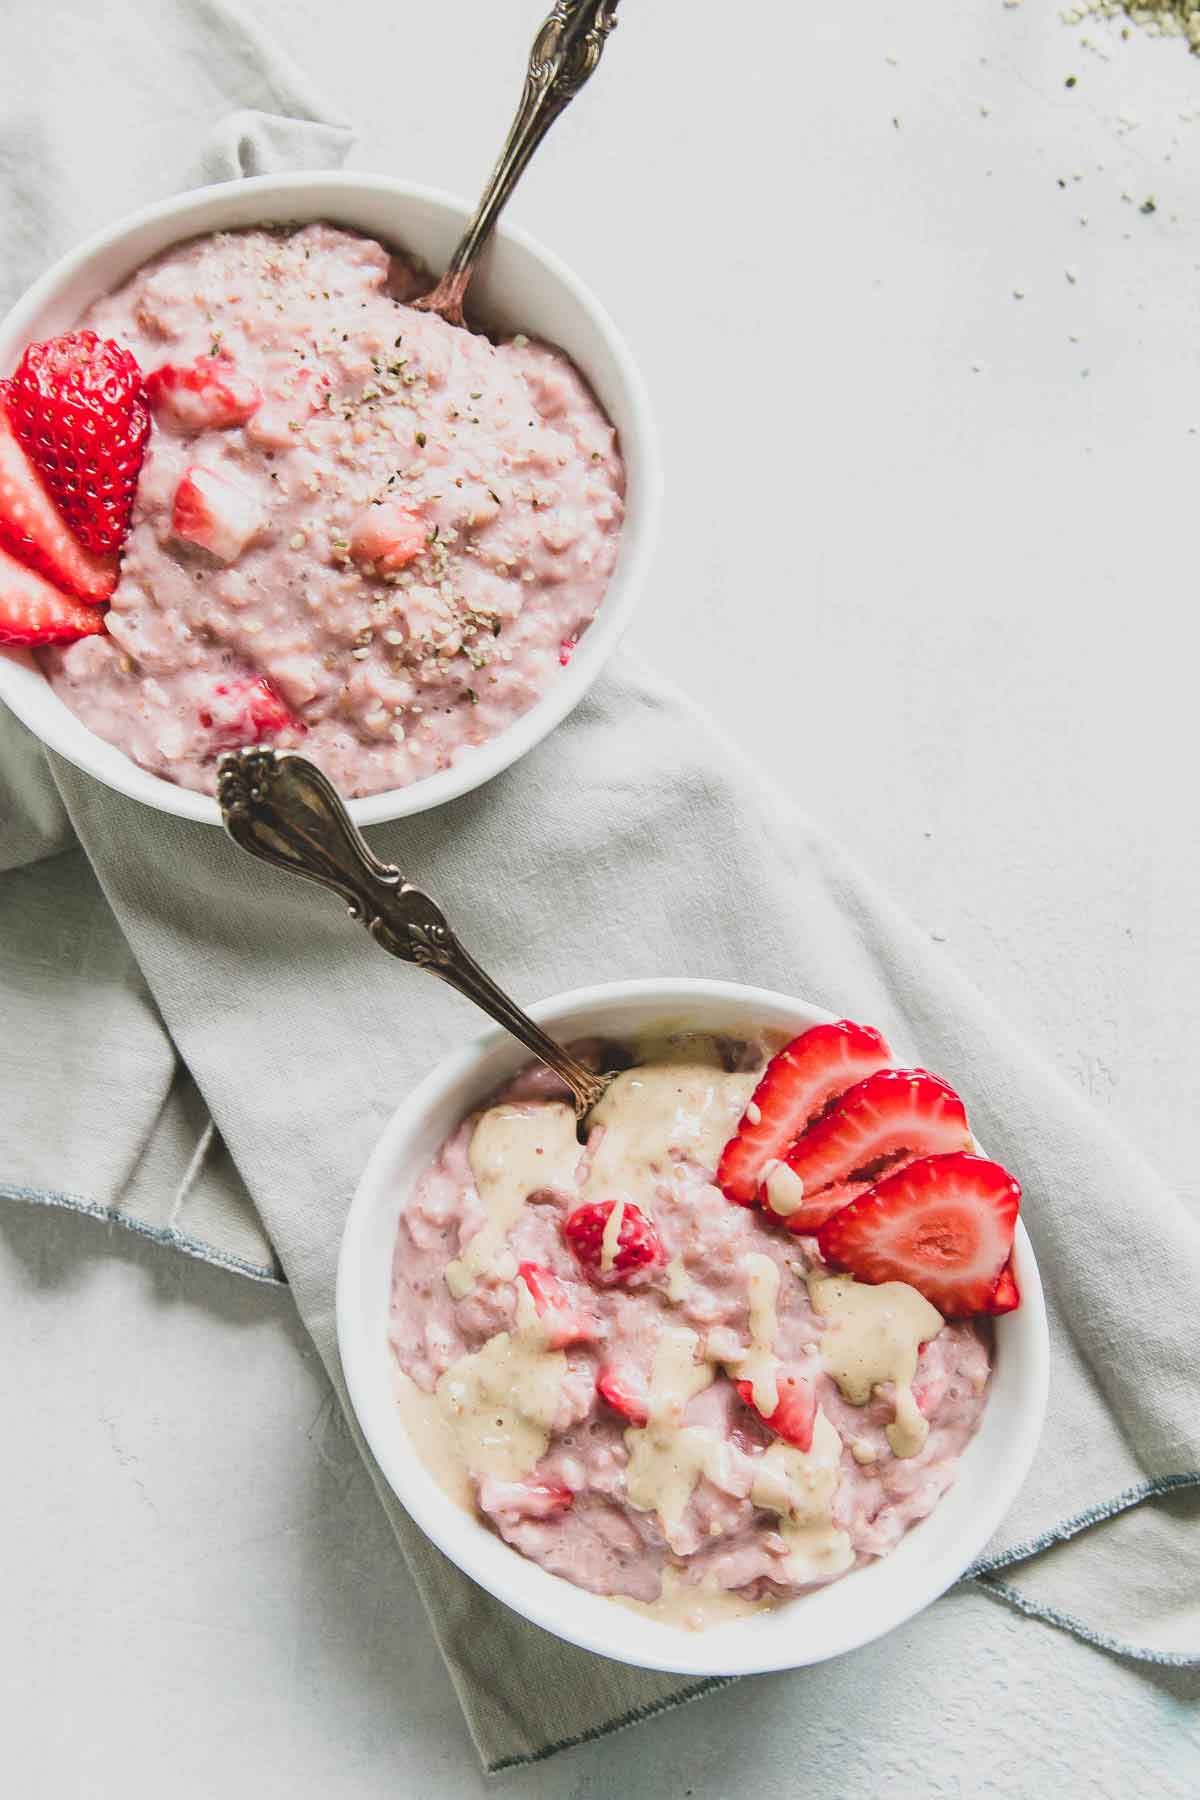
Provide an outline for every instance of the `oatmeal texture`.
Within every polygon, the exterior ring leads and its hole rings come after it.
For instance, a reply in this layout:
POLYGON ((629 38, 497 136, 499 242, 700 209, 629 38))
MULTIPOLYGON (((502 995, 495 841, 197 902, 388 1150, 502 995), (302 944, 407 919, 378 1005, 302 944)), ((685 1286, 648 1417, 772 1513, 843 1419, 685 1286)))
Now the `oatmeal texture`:
POLYGON ((576 370, 559 351, 521 337, 498 344, 405 305, 429 281, 372 240, 324 223, 287 231, 259 229, 208 236, 169 251, 91 309, 82 323, 131 347, 145 372, 201 366, 230 393, 229 423, 212 426, 186 387, 163 381, 107 634, 40 653, 52 686, 85 723, 153 772, 191 788, 211 792, 219 752, 256 734, 309 755, 351 796, 403 786, 449 766, 523 715, 558 677, 601 602, 615 561, 623 513, 623 469, 614 431, 576 370), (265 704, 243 697, 263 677, 271 687, 265 704))
POLYGON ((768 1606, 885 1554, 937 1504, 982 1414, 989 1372, 988 1346, 975 1322, 948 1322, 907 1284, 863 1285, 822 1265, 814 1239, 787 1235, 762 1211, 731 1204, 712 1182, 719 1153, 751 1095, 763 1057, 775 1048, 691 1037, 617 1053, 634 1061, 601 1101, 585 1147, 575 1141, 573 1112, 545 1071, 528 1070, 488 1108, 465 1119, 418 1182, 401 1218, 394 1259, 390 1332, 402 1415, 428 1464, 451 1495, 479 1511, 516 1550, 578 1585, 696 1627, 730 1615, 730 1606, 768 1606), (589 1277, 563 1239, 562 1222, 577 1205, 604 1199, 635 1206, 653 1222, 663 1245, 660 1260, 621 1280, 589 1277), (592 1321, 588 1339, 557 1345, 518 1269, 532 1262, 558 1277, 569 1313, 592 1321), (765 1425, 795 1371, 812 1386, 817 1405, 809 1449, 784 1441, 765 1425), (642 1399, 640 1420, 620 1416, 596 1389, 605 1370, 642 1399))

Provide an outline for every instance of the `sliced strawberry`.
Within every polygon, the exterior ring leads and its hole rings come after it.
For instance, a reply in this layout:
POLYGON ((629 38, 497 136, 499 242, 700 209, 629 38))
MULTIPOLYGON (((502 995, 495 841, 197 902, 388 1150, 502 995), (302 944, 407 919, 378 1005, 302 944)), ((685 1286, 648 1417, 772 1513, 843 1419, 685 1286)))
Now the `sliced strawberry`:
POLYGON ((607 1405, 636 1427, 645 1427, 649 1419, 649 1397, 644 1385, 636 1376, 610 1366, 601 1369, 596 1376, 596 1390, 607 1405))
POLYGON ((558 1516, 570 1508, 574 1499, 574 1492, 563 1484, 540 1482, 511 1482, 492 1476, 484 1476, 479 1483, 479 1505, 485 1514, 512 1522, 522 1519, 545 1519, 558 1516))
POLYGON ((1015 1179, 998 1164, 963 1152, 921 1158, 886 1178, 825 1222, 816 1234, 823 1259, 848 1270, 858 1279, 872 1284, 898 1280, 914 1287, 948 1318, 986 1312, 1011 1249, 1021 1190, 1015 1179))
MULTIPOLYGON (((139 365, 131 352, 112 340, 102 340, 88 329, 29 345, 5 391, 5 404, 17 435, 57 509, 76 539, 95 558, 115 556, 128 533, 136 489, 150 428, 139 365)), ((92 591, 75 587, 85 599, 92 591)))
POLYGON ((222 562, 232 563, 261 531, 266 523, 266 514, 255 497, 224 476, 198 465, 187 468, 176 490, 173 507, 172 528, 175 535, 208 551, 222 562))
POLYGON ((420 516, 397 501, 388 501, 376 506, 369 506, 352 527, 349 540, 351 556, 361 564, 373 564, 386 573, 399 571, 422 553, 428 545, 428 528, 420 516))
POLYGON ((740 1398, 776 1435, 804 1452, 811 1450, 816 1410, 816 1396, 812 1383, 798 1370, 780 1367, 777 1376, 777 1405, 769 1416, 762 1415, 755 1404, 753 1382, 745 1380, 735 1381, 734 1385, 740 1398))
POLYGON ((810 1122, 834 1097, 890 1061, 890 1050, 879 1032, 843 1019, 839 1023, 819 1025, 802 1034, 771 1059, 734 1136, 724 1148, 715 1179, 728 1198, 746 1205, 755 1203, 767 1163, 781 1159, 810 1122))
POLYGON ((608 1200, 579 1207, 568 1216, 562 1227, 564 1238, 591 1279, 601 1284, 619 1283, 640 1269, 660 1261, 663 1256, 663 1247, 656 1228, 631 1200, 624 1203, 611 1270, 602 1269, 605 1225, 617 1201, 608 1200))
POLYGON ((0 550, 0 643, 29 645, 71 642, 81 637, 104 632, 105 609, 83 602, 53 586, 35 571, 0 550))
POLYGON ((300 725, 266 679, 247 676, 229 678, 214 685, 209 702, 200 715, 200 723, 212 736, 214 748, 237 748, 276 735, 286 727, 300 725))
POLYGON ((0 383, 0 543, 29 567, 37 570, 56 586, 91 602, 102 602, 112 594, 117 582, 117 560, 115 556, 96 557, 75 540, 16 436, 8 411, 9 383, 0 383))
POLYGON ((145 380, 146 399, 157 416, 180 432, 193 433, 242 425, 255 413, 263 398, 257 383, 226 354, 198 357, 189 365, 164 364, 150 373, 145 380))
POLYGON ((1016 1310, 1020 1306, 1021 1298, 1010 1259, 1001 1271, 986 1308, 990 1314, 999 1315, 1016 1310))
POLYGON ((789 1229, 807 1234, 894 1168, 919 1156, 971 1148, 973 1142, 961 1100, 949 1085, 925 1071, 882 1068, 847 1091, 804 1134, 787 1153, 786 1162, 803 1184, 804 1199, 784 1220, 789 1229))
POLYGON ((544 1266, 529 1261, 519 1264, 518 1277, 525 1285, 542 1325, 548 1347, 554 1349, 563 1348, 571 1344, 594 1340, 598 1330, 597 1321, 586 1306, 576 1303, 564 1282, 544 1266))

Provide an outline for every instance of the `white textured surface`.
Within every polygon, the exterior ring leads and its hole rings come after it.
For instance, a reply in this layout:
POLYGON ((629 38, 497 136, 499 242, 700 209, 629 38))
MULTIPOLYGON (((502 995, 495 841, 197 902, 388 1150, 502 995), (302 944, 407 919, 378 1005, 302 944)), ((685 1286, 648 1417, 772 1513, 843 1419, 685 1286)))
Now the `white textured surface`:
MULTIPOLYGON (((1195 825, 1193 530, 1200 453, 1195 156, 1200 144, 1200 64, 1179 46, 1092 26, 1112 62, 1081 49, 1048 0, 941 7, 691 9, 691 47, 672 65, 683 8, 630 1, 595 85, 560 124, 512 209, 608 298, 646 368, 662 419, 669 488, 666 546, 638 640, 726 718, 973 974, 1186 1190, 1198 1079, 1191 1032, 1200 1004, 1200 872, 1195 825)), ((455 1796, 484 1791, 452 1694, 407 1585, 379 1583, 391 1559, 384 1526, 283 1298, 63 1217, 0 1212, 0 1425, 28 1453, 29 1485, 0 1484, 6 1789, 34 1800, 170 1792, 455 1796)), ((808 1733, 846 1734, 844 1796, 1194 1793, 1200 1761, 1195 1677, 1135 1672, 972 1594, 943 1606, 936 1641, 917 1623, 861 1656, 863 1727, 821 1710, 820 1678, 765 1678, 495 1785, 532 1796, 796 1794, 808 1733)), ((445 7, 344 5, 338 17, 371 19, 372 54, 316 0, 258 0, 257 10, 364 130, 356 162, 471 191, 506 124, 536 3, 501 0, 472 8, 470 41, 445 7)))

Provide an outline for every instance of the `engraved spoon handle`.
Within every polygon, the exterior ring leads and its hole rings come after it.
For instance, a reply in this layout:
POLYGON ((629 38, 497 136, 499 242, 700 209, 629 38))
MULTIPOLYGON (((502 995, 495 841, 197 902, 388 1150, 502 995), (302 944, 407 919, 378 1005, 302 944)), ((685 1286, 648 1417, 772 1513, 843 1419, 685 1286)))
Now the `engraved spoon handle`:
POLYGON ((381 947, 398 958, 429 969, 485 1011, 559 1075, 573 1092, 577 1117, 581 1120, 602 1095, 610 1079, 587 1068, 549 1036, 490 978, 458 940, 437 902, 404 878, 399 869, 376 858, 352 822, 335 788, 316 766, 301 756, 249 747, 222 755, 218 769, 218 800, 227 833, 249 854, 330 888, 345 900, 351 917, 362 923, 381 947))
POLYGON ((615 27, 617 0, 558 0, 534 37, 521 102, 503 148, 479 204, 453 254, 445 273, 432 292, 414 303, 419 309, 437 313, 453 325, 463 326, 463 300, 477 260, 501 212, 533 154, 550 127, 597 67, 609 32, 615 27))

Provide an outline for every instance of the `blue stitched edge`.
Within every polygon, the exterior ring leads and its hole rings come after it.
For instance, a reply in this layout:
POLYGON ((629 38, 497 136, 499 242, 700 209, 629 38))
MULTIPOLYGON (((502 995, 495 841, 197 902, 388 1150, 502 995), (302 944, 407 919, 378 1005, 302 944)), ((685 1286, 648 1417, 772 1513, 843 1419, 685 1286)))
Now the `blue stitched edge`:
POLYGON ((485 1765, 487 1774, 497 1774, 509 1769, 542 1761, 564 1750, 578 1747, 615 1733, 716 1690, 740 1681, 744 1677, 732 1676, 713 1676, 701 1680, 657 1701, 637 1706, 610 1721, 553 1742, 534 1752, 518 1753, 485 1765))
POLYGON ((1033 1601, 1009 1584, 985 1576, 972 1580, 972 1585, 1005 1601, 1023 1614, 1064 1629, 1090 1645, 1128 1659, 1160 1666, 1185 1668, 1200 1667, 1200 1653, 1157 1651, 1130 1645, 1110 1634, 1096 1631, 1074 1616, 1065 1613, 1056 1608, 1033 1601))
POLYGON ((1200 1470, 1152 1479, 1124 1490, 1112 1499, 1085 1510, 1043 1534, 991 1557, 979 1559, 966 1570, 961 1580, 977 1579, 1038 1554, 1057 1542, 1066 1541, 1091 1526, 1131 1508, 1148 1498, 1200 1484, 1200 1470))
POLYGON ((286 1287, 287 1282, 268 1268, 214 1248, 171 1228, 151 1226, 116 1209, 75 1195, 37 1190, 18 1185, 0 1182, 0 1198, 18 1201, 34 1205, 57 1206, 97 1220, 118 1225, 160 1245, 177 1249, 197 1259, 267 1285, 286 1287))

